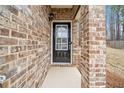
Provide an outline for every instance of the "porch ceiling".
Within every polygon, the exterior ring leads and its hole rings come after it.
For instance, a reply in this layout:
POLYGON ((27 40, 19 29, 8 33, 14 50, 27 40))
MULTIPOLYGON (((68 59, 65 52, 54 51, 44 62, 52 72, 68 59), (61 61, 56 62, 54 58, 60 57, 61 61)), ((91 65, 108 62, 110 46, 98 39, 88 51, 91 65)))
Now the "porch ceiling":
POLYGON ((74 19, 79 9, 79 5, 50 5, 51 11, 55 16, 54 20, 55 19, 60 20, 66 20, 69 19, 67 20, 74 19))

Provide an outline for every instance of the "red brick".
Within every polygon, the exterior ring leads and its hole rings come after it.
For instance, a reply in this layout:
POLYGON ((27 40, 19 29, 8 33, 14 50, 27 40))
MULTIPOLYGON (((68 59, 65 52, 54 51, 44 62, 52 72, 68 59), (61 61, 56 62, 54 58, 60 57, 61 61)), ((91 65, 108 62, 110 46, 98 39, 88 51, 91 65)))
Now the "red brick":
POLYGON ((9 11, 14 14, 17 15, 18 15, 18 11, 15 7, 8 5, 10 6, 7 6, 9 11))
POLYGON ((12 31, 11 34, 12 37, 25 38, 26 38, 26 34, 24 34, 14 31, 12 31))
POLYGON ((0 28, 0 35, 7 36, 9 36, 9 30, 4 28, 0 28))
POLYGON ((11 54, 12 53, 23 51, 26 51, 26 46, 12 46, 10 52, 11 50, 11 54))
POLYGON ((0 64, 4 64, 14 60, 17 59, 17 55, 15 54, 10 54, 12 55, 1 56, 0 59, 0 64))
POLYGON ((0 45, 17 45, 18 44, 18 40, 16 39, 4 37, 0 37, 0 45))
POLYGON ((4 55, 8 53, 8 46, 0 46, 0 55, 4 55))

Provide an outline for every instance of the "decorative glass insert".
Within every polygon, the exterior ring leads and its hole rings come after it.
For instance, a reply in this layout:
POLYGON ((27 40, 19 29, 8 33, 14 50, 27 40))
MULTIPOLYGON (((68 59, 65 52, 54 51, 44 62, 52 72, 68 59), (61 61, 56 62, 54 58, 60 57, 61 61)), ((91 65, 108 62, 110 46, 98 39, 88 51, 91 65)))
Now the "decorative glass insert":
POLYGON ((61 44, 55 44, 57 45, 57 49, 61 49, 61 44))
POLYGON ((62 49, 67 49, 67 44, 62 44, 61 47, 62 45, 62 49))
POLYGON ((66 43, 64 44, 68 43, 68 39, 66 38, 62 38, 62 43, 66 43))
POLYGON ((55 30, 55 37, 56 35, 55 39, 56 37, 55 44, 55 49, 58 50, 68 50, 68 25, 56 25, 55 30))
POLYGON ((61 43, 61 38, 57 38, 57 43, 61 43))

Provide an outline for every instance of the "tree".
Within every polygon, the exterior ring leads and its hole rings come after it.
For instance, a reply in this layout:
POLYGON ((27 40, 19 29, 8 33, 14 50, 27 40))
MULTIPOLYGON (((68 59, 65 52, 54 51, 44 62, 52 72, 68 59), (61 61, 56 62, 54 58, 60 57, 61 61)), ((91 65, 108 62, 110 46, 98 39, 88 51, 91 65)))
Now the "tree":
POLYGON ((121 11, 122 21, 120 23, 122 24, 123 28, 122 34, 122 38, 124 41, 124 6, 121 6, 121 11))
POLYGON ((113 12, 111 12, 110 19, 110 32, 111 40, 114 40, 115 38, 115 32, 114 34, 115 30, 114 32, 115 29, 113 28, 114 20, 113 21, 114 17, 113 12))
POLYGON ((112 10, 116 15, 116 29, 117 27, 116 34, 116 39, 119 40, 120 40, 122 36, 122 39, 124 39, 124 5, 112 5, 111 10, 112 8, 112 10), (120 25, 122 25, 123 27, 122 35, 119 34, 121 34, 120 29, 120 25))
POLYGON ((119 40, 120 38, 120 26, 119 28, 120 24, 119 22, 120 16, 120 9, 121 11, 120 5, 114 5, 112 6, 112 10, 116 15, 116 29, 117 27, 116 35, 116 39, 119 40))

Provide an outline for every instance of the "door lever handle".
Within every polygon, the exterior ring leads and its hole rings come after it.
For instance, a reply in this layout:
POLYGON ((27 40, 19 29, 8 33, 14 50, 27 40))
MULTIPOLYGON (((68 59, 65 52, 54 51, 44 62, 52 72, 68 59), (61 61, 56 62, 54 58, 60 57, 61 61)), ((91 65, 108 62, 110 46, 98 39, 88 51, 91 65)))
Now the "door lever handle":
POLYGON ((69 45, 73 44, 71 43, 73 42, 69 42, 69 45))

